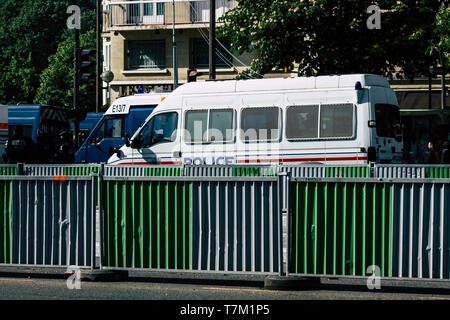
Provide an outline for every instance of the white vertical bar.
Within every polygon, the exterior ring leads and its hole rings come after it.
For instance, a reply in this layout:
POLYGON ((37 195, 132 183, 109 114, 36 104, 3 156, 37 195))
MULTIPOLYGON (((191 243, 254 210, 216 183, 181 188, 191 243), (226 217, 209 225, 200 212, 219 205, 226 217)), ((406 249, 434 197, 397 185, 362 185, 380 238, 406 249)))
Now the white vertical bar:
POLYGON ((224 248, 224 271, 229 271, 228 268, 228 263, 229 245, 228 232, 229 234, 228 227, 229 229, 228 214, 229 214, 228 209, 228 200, 230 184, 227 180, 226 184, 225 193, 225 206, 224 211, 225 217, 225 221, 224 248))
POLYGON ((424 207, 425 185, 423 182, 421 185, 420 201, 419 210, 419 220, 418 241, 418 261, 417 259, 418 265, 418 277, 421 278, 423 277, 423 252, 422 254, 423 246, 423 229, 424 207))
POLYGON ((216 182, 216 223, 215 227, 216 231, 216 246, 215 257, 215 261, 216 267, 215 265, 215 270, 218 271, 220 270, 220 260, 221 254, 220 247, 221 249, 220 238, 220 199, 219 195, 220 191, 220 182, 216 182))
POLYGON ((399 241, 398 246, 399 250, 398 263, 398 276, 401 277, 403 276, 403 242, 404 212, 404 201, 405 185, 407 184, 402 184, 401 189, 400 199, 399 222, 399 241))
POLYGON ((444 223, 445 201, 445 193, 446 185, 444 182, 440 191, 440 208, 439 229, 439 265, 440 263, 439 270, 439 278, 443 280, 444 264, 444 253, 443 255, 444 247, 444 223))
MULTIPOLYGON (((410 196, 410 204, 409 225, 409 255, 408 264, 409 268, 408 277, 412 277, 413 276, 413 259, 414 237, 414 220, 415 202, 414 193, 417 184, 413 184, 411 185, 410 196)), ((415 264, 417 262, 415 261, 414 261, 415 264)))
POLYGON ((250 232, 251 238, 250 242, 251 246, 249 249, 250 249, 251 257, 251 271, 255 273, 255 254, 256 256, 255 247, 255 214, 254 210, 255 206, 255 194, 256 190, 255 186, 255 182, 252 182, 251 185, 251 194, 250 192, 251 198, 251 219, 250 232))
POLYGON ((428 242, 427 248, 428 252, 428 260, 429 274, 429 278, 432 279, 433 277, 433 262, 434 240, 434 221, 435 207, 434 203, 435 189, 435 183, 433 183, 432 185, 431 183, 430 198, 431 196, 430 207, 429 227, 428 242))
POLYGON ((233 233, 233 240, 234 238, 233 245, 233 271, 237 271, 237 244, 238 240, 237 235, 238 232, 237 227, 238 222, 237 215, 237 188, 238 184, 235 180, 235 182, 233 182, 234 193, 233 198, 234 198, 233 205, 233 233))

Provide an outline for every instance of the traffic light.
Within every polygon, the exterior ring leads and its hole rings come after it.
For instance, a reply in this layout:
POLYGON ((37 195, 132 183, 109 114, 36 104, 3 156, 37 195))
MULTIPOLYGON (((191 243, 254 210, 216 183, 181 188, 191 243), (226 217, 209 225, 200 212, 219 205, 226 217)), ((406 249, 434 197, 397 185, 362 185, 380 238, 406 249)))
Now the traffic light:
POLYGON ((92 72, 92 71, 91 67, 95 65, 95 59, 94 61, 90 58, 94 56, 95 56, 96 51, 92 49, 86 48, 80 48, 80 78, 84 80, 91 79, 89 78, 95 77, 95 72, 92 72))
POLYGON ((188 84, 190 82, 196 82, 198 73, 197 70, 193 69, 188 69, 187 72, 187 80, 188 84))

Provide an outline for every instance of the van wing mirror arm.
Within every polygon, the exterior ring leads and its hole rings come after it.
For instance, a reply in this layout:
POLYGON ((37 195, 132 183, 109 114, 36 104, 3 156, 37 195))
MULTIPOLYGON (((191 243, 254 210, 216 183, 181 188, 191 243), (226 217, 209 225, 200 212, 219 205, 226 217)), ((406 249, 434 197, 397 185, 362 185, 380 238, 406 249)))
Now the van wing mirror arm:
POLYGON ((130 147, 131 143, 130 142, 130 137, 129 133, 126 133, 125 138, 125 145, 128 147, 130 147))

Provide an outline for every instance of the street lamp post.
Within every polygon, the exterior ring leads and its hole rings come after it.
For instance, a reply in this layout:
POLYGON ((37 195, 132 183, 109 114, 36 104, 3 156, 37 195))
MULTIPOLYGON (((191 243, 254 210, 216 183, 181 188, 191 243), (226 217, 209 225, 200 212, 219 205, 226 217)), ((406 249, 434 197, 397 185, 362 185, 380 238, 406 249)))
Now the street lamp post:
POLYGON ((101 75, 101 58, 100 54, 101 32, 101 0, 97 0, 96 3, 96 112, 98 113, 102 103, 102 91, 100 79, 101 75))
POLYGON ((173 50, 173 64, 174 82, 173 89, 175 90, 178 86, 178 69, 177 54, 177 50, 175 34, 175 0, 172 0, 173 16, 173 26, 172 30, 173 50))
POLYGON ((215 21, 216 17, 215 16, 215 0, 210 0, 210 20, 209 41, 209 79, 211 80, 215 80, 216 78, 216 69, 215 48, 215 21))

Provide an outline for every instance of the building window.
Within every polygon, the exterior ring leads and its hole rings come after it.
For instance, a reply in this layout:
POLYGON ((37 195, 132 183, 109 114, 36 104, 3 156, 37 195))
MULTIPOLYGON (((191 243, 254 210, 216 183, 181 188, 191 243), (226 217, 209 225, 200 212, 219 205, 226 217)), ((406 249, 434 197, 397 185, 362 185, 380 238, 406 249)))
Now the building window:
POLYGON ((152 41, 128 41, 128 69, 161 69, 165 68, 165 40, 154 40, 152 41))
MULTIPOLYGON (((145 3, 143 4, 144 8, 144 16, 153 16, 154 14, 154 3, 145 3)), ((165 14, 165 3, 156 3, 156 15, 160 16, 165 14)))
MULTIPOLYGON (((209 68, 209 45, 207 41, 203 39, 193 39, 193 65, 195 69, 205 69, 209 68)), ((226 40, 220 40, 220 42, 223 46, 223 48, 220 44, 216 43, 216 68, 230 68, 233 66, 231 53, 229 52, 231 46, 230 41, 226 40)))

